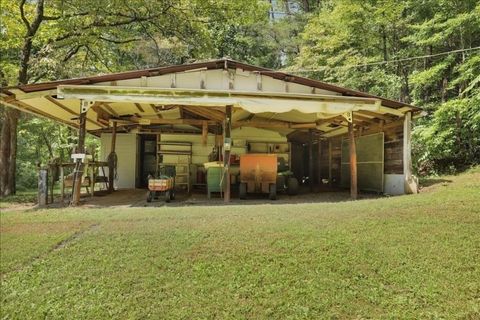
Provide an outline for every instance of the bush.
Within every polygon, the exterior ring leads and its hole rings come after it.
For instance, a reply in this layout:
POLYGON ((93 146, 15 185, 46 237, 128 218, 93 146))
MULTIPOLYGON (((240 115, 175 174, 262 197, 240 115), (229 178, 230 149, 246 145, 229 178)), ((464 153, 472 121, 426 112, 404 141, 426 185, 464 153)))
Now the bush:
POLYGON ((472 98, 468 98, 452 100, 443 104, 434 112, 432 116, 419 121, 419 125, 414 128, 413 135, 413 141, 412 154, 417 173, 424 174, 452 173, 463 170, 467 167, 480 163, 480 94, 472 98))

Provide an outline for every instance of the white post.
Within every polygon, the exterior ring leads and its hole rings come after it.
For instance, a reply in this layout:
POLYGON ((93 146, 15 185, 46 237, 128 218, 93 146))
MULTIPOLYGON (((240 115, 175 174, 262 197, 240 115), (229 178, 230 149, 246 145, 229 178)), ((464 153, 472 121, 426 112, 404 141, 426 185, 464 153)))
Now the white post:
POLYGON ((412 115, 410 111, 405 114, 403 133, 403 170, 405 182, 405 192, 409 194, 414 193, 418 193, 418 183, 415 178, 412 174, 412 169, 411 146, 411 119, 412 115))

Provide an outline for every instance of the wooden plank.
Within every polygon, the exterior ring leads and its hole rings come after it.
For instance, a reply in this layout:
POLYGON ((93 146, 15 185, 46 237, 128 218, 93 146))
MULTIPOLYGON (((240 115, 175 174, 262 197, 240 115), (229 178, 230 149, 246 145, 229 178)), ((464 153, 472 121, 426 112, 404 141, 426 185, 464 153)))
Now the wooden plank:
POLYGON ((359 112, 361 114, 362 114, 376 118, 387 121, 391 121, 396 119, 396 117, 391 116, 384 114, 374 112, 365 110, 361 110, 356 113, 358 117, 359 112))
MULTIPOLYGON (((138 123, 147 125, 152 124, 167 124, 171 125, 180 124, 192 125, 203 126, 203 123, 206 121, 208 125, 216 125, 217 123, 216 121, 196 119, 166 119, 160 118, 162 119, 146 118, 139 118, 135 116, 125 117, 118 120, 130 122, 132 124, 138 123)), ((112 119, 112 121, 118 121, 113 119, 112 119)))
POLYGON ((224 116, 223 112, 221 112, 214 110, 209 110, 209 108, 202 107, 184 106, 182 107, 187 111, 206 118, 209 119, 214 120, 218 122, 223 122, 225 116, 224 116))
POLYGON ((119 114, 107 103, 104 102, 100 104, 100 106, 106 109, 112 116, 119 117, 119 114))
POLYGON ((316 123, 304 123, 298 124, 299 123, 295 124, 290 124, 290 126, 289 127, 293 129, 315 129, 317 125, 316 123))
POLYGON ((242 127, 268 128, 274 128, 295 129, 315 129, 317 125, 316 123, 293 123, 284 121, 276 120, 259 120, 253 119, 255 120, 244 120, 236 121, 234 126, 235 128, 242 127))
MULTIPOLYGON (((355 200, 355 198, 356 200, 358 195, 357 184, 357 159, 356 155, 355 136, 354 132, 353 121, 348 123, 349 144, 350 162, 350 173, 351 177, 350 182, 350 188, 351 198, 355 200)), ((352 121, 353 119, 353 111, 352 113, 352 121)))
POLYGON ((356 113, 355 116, 356 120, 358 120, 369 123, 374 124, 378 124, 379 122, 379 120, 371 118, 365 117, 366 116, 361 116, 356 113))
POLYGON ((149 104, 150 107, 156 116, 161 119, 162 117, 157 111, 155 105, 153 104, 149 104))
POLYGON ((145 112, 140 103, 134 103, 135 107, 141 112, 143 113, 145 112))
MULTIPOLYGON (((71 115, 75 115, 77 117, 80 115, 77 113, 65 106, 57 100, 50 96, 46 96, 45 98, 49 101, 57 106, 63 110, 71 114, 71 115)), ((86 121, 87 121, 100 127, 105 127, 105 125, 91 119, 87 118, 86 117, 86 121)))
POLYGON ((282 121, 276 120, 267 121, 265 120, 258 120, 255 119, 251 120, 244 120, 236 121, 233 128, 244 127, 266 128, 286 128, 286 129, 290 128, 290 123, 282 121))
POLYGON ((78 116, 78 113, 72 110, 65 106, 61 103, 52 97, 50 96, 45 96, 45 99, 54 104, 63 110, 73 115, 78 116))

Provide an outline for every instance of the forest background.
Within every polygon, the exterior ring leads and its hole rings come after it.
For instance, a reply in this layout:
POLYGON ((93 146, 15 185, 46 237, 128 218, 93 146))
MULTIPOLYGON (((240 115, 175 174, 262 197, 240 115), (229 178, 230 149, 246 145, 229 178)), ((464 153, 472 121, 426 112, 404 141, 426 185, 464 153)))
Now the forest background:
MULTIPOLYGON (((413 164, 418 175, 459 172, 480 162, 480 0, 192 0, 1 0, 0 23, 0 82, 2 86, 31 83, 198 61, 224 57, 308 77, 409 103, 424 109, 424 116, 415 121, 413 136, 413 164)), ((0 105, 0 195, 6 195, 37 186, 37 165, 58 157, 67 160, 75 142, 75 132, 64 126, 0 105)), ((87 146, 92 149, 98 147, 98 140, 89 136, 87 146)))

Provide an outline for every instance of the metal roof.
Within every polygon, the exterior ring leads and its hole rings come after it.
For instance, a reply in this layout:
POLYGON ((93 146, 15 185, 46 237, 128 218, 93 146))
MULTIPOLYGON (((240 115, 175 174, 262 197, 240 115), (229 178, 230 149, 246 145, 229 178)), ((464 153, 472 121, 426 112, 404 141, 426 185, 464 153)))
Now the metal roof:
POLYGON ((415 111, 420 111, 420 108, 401 102, 342 87, 324 82, 265 68, 247 64, 229 59, 219 59, 209 61, 178 65, 151 68, 142 70, 138 70, 94 76, 61 80, 32 84, 5 87, 0 90, 7 95, 12 95, 9 89, 19 89, 26 93, 56 89, 58 85, 89 85, 109 81, 113 81, 156 76, 172 73, 198 69, 241 69, 266 75, 279 80, 290 82, 336 92, 346 96, 370 98, 381 99, 382 105, 396 109, 404 107, 407 107, 415 111))

